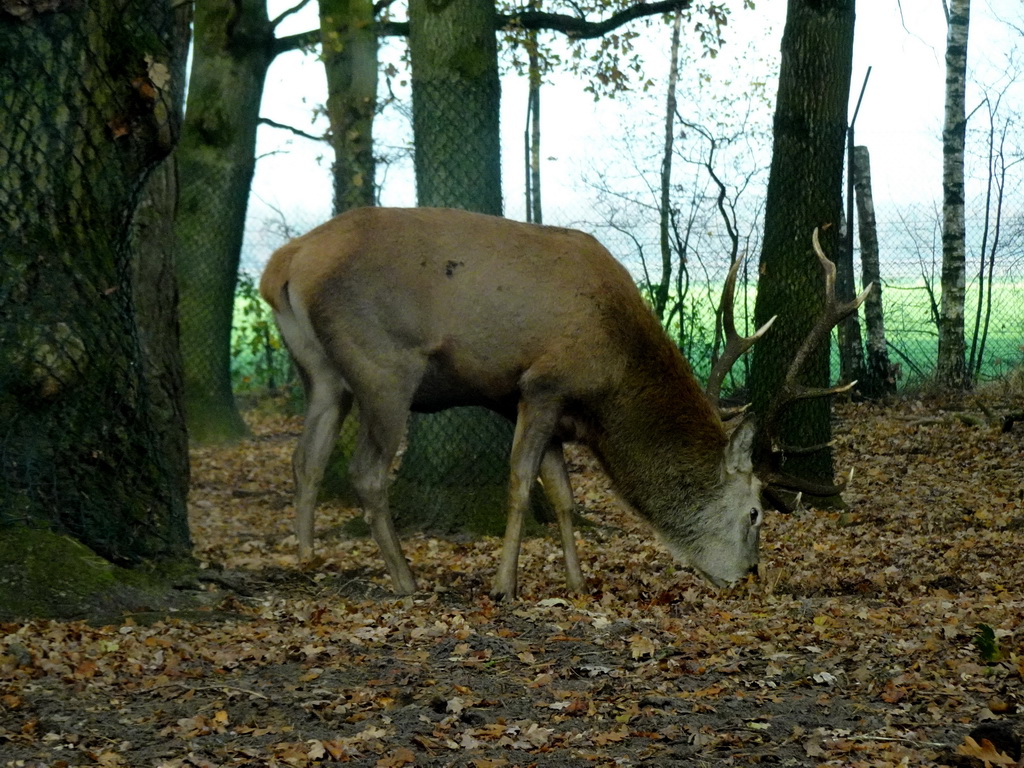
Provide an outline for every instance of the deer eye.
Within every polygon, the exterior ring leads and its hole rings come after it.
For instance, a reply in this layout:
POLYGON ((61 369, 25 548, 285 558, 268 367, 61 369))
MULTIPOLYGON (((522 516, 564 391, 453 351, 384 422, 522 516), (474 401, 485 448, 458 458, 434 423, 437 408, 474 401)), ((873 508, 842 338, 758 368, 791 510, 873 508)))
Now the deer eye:
POLYGON ((759 525, 761 521, 761 511, 757 508, 751 508, 749 513, 750 517, 750 522, 751 526, 755 527, 759 525))

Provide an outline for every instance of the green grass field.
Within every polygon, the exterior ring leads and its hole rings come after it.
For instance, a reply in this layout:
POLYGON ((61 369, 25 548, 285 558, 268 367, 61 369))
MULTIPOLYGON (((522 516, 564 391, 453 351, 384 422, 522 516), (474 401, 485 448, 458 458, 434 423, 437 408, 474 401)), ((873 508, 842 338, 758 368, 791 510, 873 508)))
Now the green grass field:
MULTIPOLYGON (((892 362, 899 364, 902 375, 898 383, 900 390, 912 389, 927 383, 934 371, 937 348, 937 335, 927 290, 921 282, 891 282, 883 288, 886 334, 892 362)), ((280 386, 293 375, 268 309, 257 295, 252 280, 242 282, 236 300, 233 339, 233 381, 237 393, 263 392, 269 385, 280 386)), ((1005 281, 994 284, 987 340, 982 354, 979 382, 999 379, 1024 366, 1024 282, 1005 281)), ((713 332, 714 315, 707 290, 700 290, 701 299, 687 304, 686 325, 688 332, 682 349, 700 376, 706 376, 713 332)), ((976 293, 969 288, 966 311, 967 351, 970 355, 976 315, 976 293)), ((838 373, 838 351, 833 339, 833 376, 838 373)), ((752 316, 754 288, 747 292, 747 305, 752 316)), ((743 307, 737 302, 737 324, 743 316, 743 307)), ((669 330, 674 339, 679 335, 677 326, 669 330)), ((736 372, 742 384, 742 366, 737 365, 736 372)))

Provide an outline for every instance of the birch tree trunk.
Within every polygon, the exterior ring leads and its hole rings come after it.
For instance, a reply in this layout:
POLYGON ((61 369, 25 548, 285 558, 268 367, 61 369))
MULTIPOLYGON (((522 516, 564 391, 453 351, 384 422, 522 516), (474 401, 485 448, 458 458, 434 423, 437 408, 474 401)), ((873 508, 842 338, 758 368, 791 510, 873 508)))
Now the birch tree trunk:
POLYGON ((527 146, 528 150, 526 187, 527 191, 526 207, 527 211, 527 221, 539 224, 543 223, 540 165, 541 161, 540 146, 541 133, 540 112, 540 91, 542 80, 537 37, 538 33, 534 30, 528 33, 528 63, 529 78, 527 146))
POLYGON ((943 249, 936 384, 952 390, 964 389, 969 383, 965 365, 965 225, 964 202, 964 152, 966 125, 965 96, 970 0, 948 0, 947 11, 946 85, 943 137, 943 249))

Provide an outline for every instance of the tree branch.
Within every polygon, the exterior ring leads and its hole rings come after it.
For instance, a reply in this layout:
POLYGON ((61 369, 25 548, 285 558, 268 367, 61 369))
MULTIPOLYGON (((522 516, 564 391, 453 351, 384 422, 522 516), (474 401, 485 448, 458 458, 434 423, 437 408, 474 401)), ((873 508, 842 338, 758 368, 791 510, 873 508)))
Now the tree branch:
MULTIPOLYGON (((533 10, 525 8, 506 14, 497 14, 496 19, 496 29, 502 29, 512 27, 529 30, 544 30, 561 32, 572 38, 579 39, 596 38, 616 29, 633 20, 654 15, 689 9, 693 0, 661 0, 653 3, 638 2, 602 20, 591 21, 582 16, 577 16, 533 10)), ((375 25, 379 37, 409 36, 409 23, 405 21, 385 21, 375 25)))
POLYGON ((270 22, 271 28, 274 29, 286 18, 291 15, 298 12, 310 2, 310 0, 300 0, 299 3, 291 8, 287 9, 270 22))
POLYGON ((530 30, 545 30, 561 32, 572 38, 588 39, 602 36, 635 19, 665 13, 690 9, 693 0, 663 0, 655 3, 638 2, 600 21, 590 21, 582 17, 527 9, 523 9, 510 14, 498 14, 497 19, 498 28, 503 28, 512 26, 530 30))
POLYGON ((310 48, 321 43, 321 30, 317 28, 283 37, 274 38, 272 52, 274 56, 287 52, 306 48, 310 48))
POLYGON ((373 24, 379 38, 380 37, 408 37, 410 25, 408 21, 384 21, 373 24))
POLYGON ((295 127, 280 123, 268 118, 260 117, 258 123, 279 129, 288 131, 296 135, 313 141, 322 142, 328 141, 323 135, 315 135, 301 130, 295 127))

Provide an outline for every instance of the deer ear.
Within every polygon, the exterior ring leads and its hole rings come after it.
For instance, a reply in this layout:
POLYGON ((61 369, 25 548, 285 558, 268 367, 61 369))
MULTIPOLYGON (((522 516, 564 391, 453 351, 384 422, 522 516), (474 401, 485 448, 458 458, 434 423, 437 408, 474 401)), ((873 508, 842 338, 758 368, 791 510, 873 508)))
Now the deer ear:
POLYGON ((728 444, 726 448, 725 459, 726 470, 731 473, 740 472, 749 472, 753 471, 752 458, 752 450, 756 427, 754 417, 744 416, 740 422, 729 435, 728 444))

